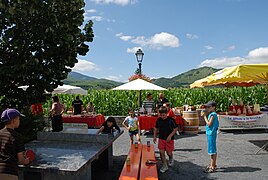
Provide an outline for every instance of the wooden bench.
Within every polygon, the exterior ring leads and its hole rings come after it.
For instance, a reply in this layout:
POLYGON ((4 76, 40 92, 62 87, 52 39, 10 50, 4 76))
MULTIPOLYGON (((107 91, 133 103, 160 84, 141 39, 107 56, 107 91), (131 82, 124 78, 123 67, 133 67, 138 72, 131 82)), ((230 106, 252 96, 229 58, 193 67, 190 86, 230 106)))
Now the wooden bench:
POLYGON ((147 145, 142 145, 142 154, 140 168, 140 173, 139 180, 158 180, 157 165, 147 166, 146 163, 147 160, 151 160, 155 161, 156 160, 155 155, 154 146, 152 145, 151 144, 149 148, 147 145))
POLYGON ((132 144, 129 151, 128 155, 130 158, 130 165, 127 165, 127 162, 125 162, 119 178, 119 180, 158 180, 158 178, 157 165, 147 166, 146 163, 147 160, 156 160, 155 157, 154 146, 152 145, 149 147, 146 145, 139 144, 137 149, 136 147, 135 149, 135 145, 132 144))

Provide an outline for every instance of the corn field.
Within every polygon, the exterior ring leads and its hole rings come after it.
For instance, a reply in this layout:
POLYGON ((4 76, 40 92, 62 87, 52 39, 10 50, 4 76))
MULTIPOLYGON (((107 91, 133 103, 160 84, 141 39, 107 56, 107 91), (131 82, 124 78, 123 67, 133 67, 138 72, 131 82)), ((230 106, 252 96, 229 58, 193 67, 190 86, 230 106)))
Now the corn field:
MULTIPOLYGON (((172 107, 182 106, 186 104, 191 105, 201 105, 209 101, 209 100, 213 100, 217 102, 217 111, 226 111, 228 107, 228 103, 232 99, 236 99, 239 104, 240 97, 245 104, 249 103, 250 105, 259 104, 262 106, 268 104, 268 93, 265 86, 255 86, 246 88, 242 87, 222 88, 198 88, 194 89, 184 88, 173 88, 163 92, 165 96, 170 102, 172 107)), ((105 115, 127 115, 129 107, 138 108, 138 91, 124 91, 102 90, 89 90, 88 95, 79 97, 84 102, 84 109, 90 101, 94 106, 96 112, 105 115)), ((67 110, 72 108, 72 101, 75 99, 76 95, 67 95, 59 94, 60 101, 66 106, 67 110)), ((156 102, 158 97, 159 91, 142 91, 142 101, 147 98, 147 93, 152 93, 154 101, 156 102)), ((43 105, 46 114, 47 114, 52 104, 51 99, 43 105)))

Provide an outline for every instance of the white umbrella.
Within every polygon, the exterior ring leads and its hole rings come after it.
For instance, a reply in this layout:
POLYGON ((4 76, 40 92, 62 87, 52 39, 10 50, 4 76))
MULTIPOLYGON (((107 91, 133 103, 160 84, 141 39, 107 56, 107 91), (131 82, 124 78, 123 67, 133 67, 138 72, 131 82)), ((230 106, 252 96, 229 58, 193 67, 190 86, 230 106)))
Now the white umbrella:
POLYGON ((164 88, 156 85, 154 84, 141 79, 137 79, 135 80, 134 80, 119 86, 112 89, 113 90, 168 90, 164 88))
POLYGON ((164 88, 156 85, 154 84, 141 79, 137 79, 135 80, 134 80, 119 86, 112 89, 113 90, 139 90, 138 103, 140 107, 141 105, 141 90, 168 90, 164 88))
POLYGON ((52 93, 53 94, 76 94, 87 95, 88 93, 88 92, 80 87, 68 85, 61 85, 63 86, 59 86, 55 89, 54 90, 52 93))
MULTIPOLYGON (((54 90, 52 93, 53 94, 76 94, 87 95, 88 93, 88 92, 80 87, 68 85, 61 85, 63 86, 59 86, 55 89, 54 90)), ((18 88, 22 88, 25 92, 26 90, 26 89, 30 86, 21 86, 18 88)))

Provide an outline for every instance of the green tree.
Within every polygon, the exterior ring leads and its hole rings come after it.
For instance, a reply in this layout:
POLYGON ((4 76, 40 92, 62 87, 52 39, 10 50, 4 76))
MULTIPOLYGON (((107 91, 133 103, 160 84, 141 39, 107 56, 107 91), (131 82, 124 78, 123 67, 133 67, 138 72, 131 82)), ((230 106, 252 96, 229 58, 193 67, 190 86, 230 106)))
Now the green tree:
POLYGON ((38 102, 42 102, 46 100, 45 91, 51 92, 53 89, 62 84, 62 80, 66 78, 71 69, 77 62, 77 55, 85 55, 89 50, 89 46, 85 43, 93 41, 94 34, 92 28, 93 22, 89 21, 82 27, 84 20, 83 14, 85 4, 83 0, 0 0, 0 85, 1 83, 0 93, 2 109, 8 107, 15 107, 21 109, 26 105, 38 102), (30 86, 24 91, 18 87, 24 85, 30 86))

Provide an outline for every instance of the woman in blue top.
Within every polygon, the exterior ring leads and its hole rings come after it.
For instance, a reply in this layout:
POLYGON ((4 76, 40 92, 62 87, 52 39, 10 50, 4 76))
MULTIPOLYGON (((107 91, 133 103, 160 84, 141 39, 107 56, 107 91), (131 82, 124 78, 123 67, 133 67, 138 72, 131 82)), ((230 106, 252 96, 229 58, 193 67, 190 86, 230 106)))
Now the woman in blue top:
POLYGON ((206 172, 211 173, 215 172, 216 168, 216 163, 217 153, 216 144, 217 132, 219 125, 218 117, 216 111, 215 113, 216 107, 216 102, 212 101, 209 101, 206 105, 205 103, 206 109, 206 111, 205 112, 201 112, 201 116, 205 118, 204 119, 206 123, 206 131, 208 146, 208 153, 211 157, 211 161, 209 166, 206 168, 206 172))

